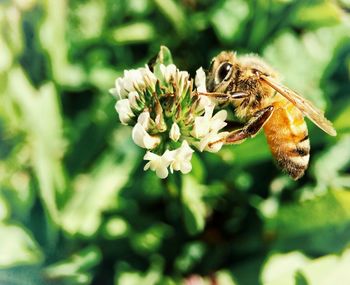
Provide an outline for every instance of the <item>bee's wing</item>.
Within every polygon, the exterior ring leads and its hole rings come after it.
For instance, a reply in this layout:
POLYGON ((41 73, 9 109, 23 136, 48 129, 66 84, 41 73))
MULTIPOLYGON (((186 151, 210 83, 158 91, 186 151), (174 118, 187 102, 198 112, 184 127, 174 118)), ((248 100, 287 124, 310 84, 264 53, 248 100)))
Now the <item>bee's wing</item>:
POLYGON ((327 133, 332 136, 336 136, 336 131, 333 126, 331 122, 324 117, 324 113, 312 104, 312 103, 295 92, 284 86, 271 77, 263 75, 260 75, 260 79, 262 80, 271 87, 279 93, 286 98, 292 103, 306 116, 314 123, 320 128, 327 133))

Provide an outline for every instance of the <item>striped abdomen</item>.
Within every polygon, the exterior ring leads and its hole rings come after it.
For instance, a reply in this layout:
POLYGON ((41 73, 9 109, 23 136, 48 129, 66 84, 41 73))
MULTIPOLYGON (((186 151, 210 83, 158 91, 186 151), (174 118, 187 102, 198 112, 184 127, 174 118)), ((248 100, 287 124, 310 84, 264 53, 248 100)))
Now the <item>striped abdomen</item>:
POLYGON ((310 143, 308 137, 308 133, 307 126, 301 113, 294 105, 287 101, 283 100, 274 104, 275 110, 271 117, 264 126, 265 134, 272 153, 276 160, 278 165, 285 171, 295 180, 296 180, 303 176, 308 166, 310 154, 310 143))

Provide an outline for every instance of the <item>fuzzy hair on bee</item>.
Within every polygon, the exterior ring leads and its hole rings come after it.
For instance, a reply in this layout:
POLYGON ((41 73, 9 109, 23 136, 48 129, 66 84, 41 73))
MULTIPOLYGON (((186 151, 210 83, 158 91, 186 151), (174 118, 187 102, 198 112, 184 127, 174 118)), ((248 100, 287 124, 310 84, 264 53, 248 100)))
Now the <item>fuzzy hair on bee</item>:
POLYGON ((251 54, 238 57, 236 53, 223 51, 212 60, 207 77, 207 84, 208 96, 224 98, 234 105, 236 116, 246 124, 241 128, 232 131, 225 137, 215 143, 235 144, 243 142, 247 138, 253 137, 262 129, 264 130, 271 152, 279 166, 295 180, 303 176, 309 164, 310 152, 310 144, 307 126, 303 117, 306 116, 327 133, 333 136, 337 134, 331 123, 324 117, 323 112, 319 110, 309 101, 280 83, 281 81, 277 73, 263 60, 259 56, 251 54))

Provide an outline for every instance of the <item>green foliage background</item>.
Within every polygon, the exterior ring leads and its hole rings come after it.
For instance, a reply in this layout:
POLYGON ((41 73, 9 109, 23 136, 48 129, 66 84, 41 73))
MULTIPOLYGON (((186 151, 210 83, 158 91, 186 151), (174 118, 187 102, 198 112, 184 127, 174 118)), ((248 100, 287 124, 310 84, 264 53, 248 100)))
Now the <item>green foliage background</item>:
POLYGON ((261 284, 265 285, 312 284, 321 285, 350 284, 350 174, 350 2, 346 0, 333 1, 253 0, 73 0, 1 0, 0 5, 0 285, 33 284, 147 284, 261 284), (326 110, 327 117, 333 121, 338 132, 337 138, 330 137, 309 123, 312 152, 310 168, 300 181, 294 182, 275 167, 263 134, 240 145, 224 147, 218 154, 196 153, 193 159, 193 171, 188 175, 171 177, 163 182, 152 172, 143 172, 142 150, 134 145, 130 137, 131 129, 120 124, 114 109, 114 101, 107 92, 124 70, 142 66, 158 52, 160 45, 168 46, 178 67, 193 74, 199 66, 207 67, 211 58, 224 48, 242 53, 254 52, 261 55, 284 76, 285 83, 326 110))

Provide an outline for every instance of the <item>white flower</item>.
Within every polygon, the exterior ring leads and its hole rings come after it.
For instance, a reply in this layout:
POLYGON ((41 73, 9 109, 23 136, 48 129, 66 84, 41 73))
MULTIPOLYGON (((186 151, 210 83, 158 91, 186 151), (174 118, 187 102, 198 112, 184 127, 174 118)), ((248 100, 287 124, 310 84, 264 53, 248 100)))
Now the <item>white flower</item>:
POLYGON ((229 134, 228 132, 224 132, 218 133, 215 131, 211 131, 211 132, 207 134, 204 138, 201 139, 198 145, 198 149, 201 151, 206 150, 204 151, 214 152, 218 152, 222 147, 224 142, 217 142, 218 141, 229 134), (218 143, 216 143, 214 144, 209 147, 209 143, 210 144, 216 142, 218 143))
POLYGON ((153 92, 155 89, 155 85, 157 81, 157 77, 155 76, 153 72, 151 72, 147 64, 145 67, 146 68, 141 68, 140 71, 142 74, 147 87, 150 87, 152 90, 153 92))
POLYGON ((191 134, 193 136, 196 138, 200 138, 205 136, 210 130, 210 122, 214 109, 214 105, 210 105, 205 108, 205 112, 203 116, 199 116, 195 118, 194 126, 192 131, 191 134))
POLYGON ((176 76, 177 81, 187 81, 189 84, 188 80, 189 78, 189 73, 186 71, 182 71, 176 70, 178 71, 176 76))
POLYGON ((172 79, 170 78, 175 78, 177 70, 176 66, 173 64, 168 65, 166 66, 163 64, 160 65, 160 70, 162 74, 165 81, 168 82, 172 79))
POLYGON ((188 89, 191 85, 191 81, 189 80, 189 76, 188 72, 184 71, 178 71, 176 75, 177 91, 177 95, 178 97, 182 97, 187 91, 188 89))
POLYGON ((195 137, 196 138, 202 138, 212 131, 217 132, 221 129, 226 126, 227 123, 225 121, 227 116, 227 112, 224 110, 219 111, 219 112, 212 117, 215 105, 210 105, 205 108, 205 114, 202 116, 196 117, 195 120, 193 129, 191 133, 191 135, 195 137))
POLYGON ((160 156, 149 151, 145 154, 144 159, 145 160, 149 160, 149 162, 145 165, 144 169, 145 171, 150 168, 151 170, 156 171, 156 173, 158 177, 163 179, 167 177, 168 175, 168 167, 173 160, 173 153, 168 150, 166 150, 162 156, 160 156))
POLYGON ((115 88, 111 88, 109 91, 112 95, 113 96, 117 99, 122 99, 126 97, 128 93, 124 88, 123 85, 123 78, 117 78, 115 82, 115 88))
POLYGON ((113 96, 117 98, 122 99, 126 98, 130 92, 137 91, 141 91, 148 87, 154 90, 157 79, 153 73, 149 69, 147 65, 145 67, 136 69, 126 70, 124 72, 124 76, 116 79, 115 84, 115 88, 111 88, 109 91, 113 96))
POLYGON ((215 106, 211 104, 205 107, 205 112, 203 116, 196 117, 195 120, 193 130, 191 131, 191 135, 196 138, 201 140, 195 144, 200 151, 206 150, 212 152, 216 152, 220 150, 223 144, 224 143, 217 143, 209 147, 208 145, 219 140, 229 133, 225 132, 218 133, 222 128, 226 126, 227 123, 225 121, 227 116, 227 112, 225 110, 221 110, 213 116, 214 107, 215 106))
POLYGON ((201 111, 207 107, 210 106, 215 105, 215 103, 213 103, 213 99, 211 97, 203 95, 199 95, 199 103, 197 107, 196 108, 196 112, 200 112, 201 111))
POLYGON ((135 115, 133 113, 131 109, 130 104, 128 99, 123 99, 116 102, 115 108, 119 116, 119 118, 122 124, 127 125, 135 115))
POLYGON ((132 138, 135 143, 136 144, 142 148, 151 149, 155 148, 161 141, 159 137, 157 136, 153 136, 149 135, 145 129, 145 127, 140 123, 136 123, 132 131, 132 138))
POLYGON ((205 116, 195 117, 194 127, 191 133, 191 135, 195 137, 196 138, 200 138, 205 136, 209 131, 209 123, 210 119, 207 117, 205 116))
POLYGON ((206 75, 202 67, 198 69, 197 68, 195 79, 195 83, 198 92, 207 92, 206 87, 206 75))
POLYGON ((140 97, 138 93, 135 91, 133 91, 128 94, 128 98, 130 105, 132 109, 137 109, 138 107, 138 101, 140 97))
POLYGON ((227 117, 227 111, 225 110, 221 110, 213 116, 210 120, 210 130, 218 132, 216 131, 218 131, 225 127, 227 124, 225 121, 227 117))
POLYGON ((142 112, 139 116, 138 119, 137 123, 138 122, 146 131, 149 129, 150 121, 150 113, 147 111, 142 112))
POLYGON ((177 171, 181 171, 184 174, 189 173, 192 169, 191 159, 194 151, 188 144, 186 140, 185 139, 182 143, 181 147, 173 151, 173 160, 170 165, 170 170, 173 174, 173 170, 177 171))
POLYGON ((172 126, 170 130, 169 136, 172 140, 176 142, 180 138, 181 132, 180 134, 180 129, 177 123, 175 121, 172 125, 172 126))
MULTIPOLYGON (((198 93, 205 93, 207 92, 206 85, 206 75, 202 67, 196 70, 195 83, 197 90, 198 93)), ((214 99, 208 96, 203 95, 199 95, 199 103, 196 111, 200 111, 211 105, 215 105, 214 99)))
POLYGON ((136 69, 131 69, 133 70, 125 70, 124 72, 123 85, 124 89, 130 92, 132 91, 136 91, 137 89, 141 89, 145 87, 145 83, 143 74, 140 69, 134 70, 136 69))

